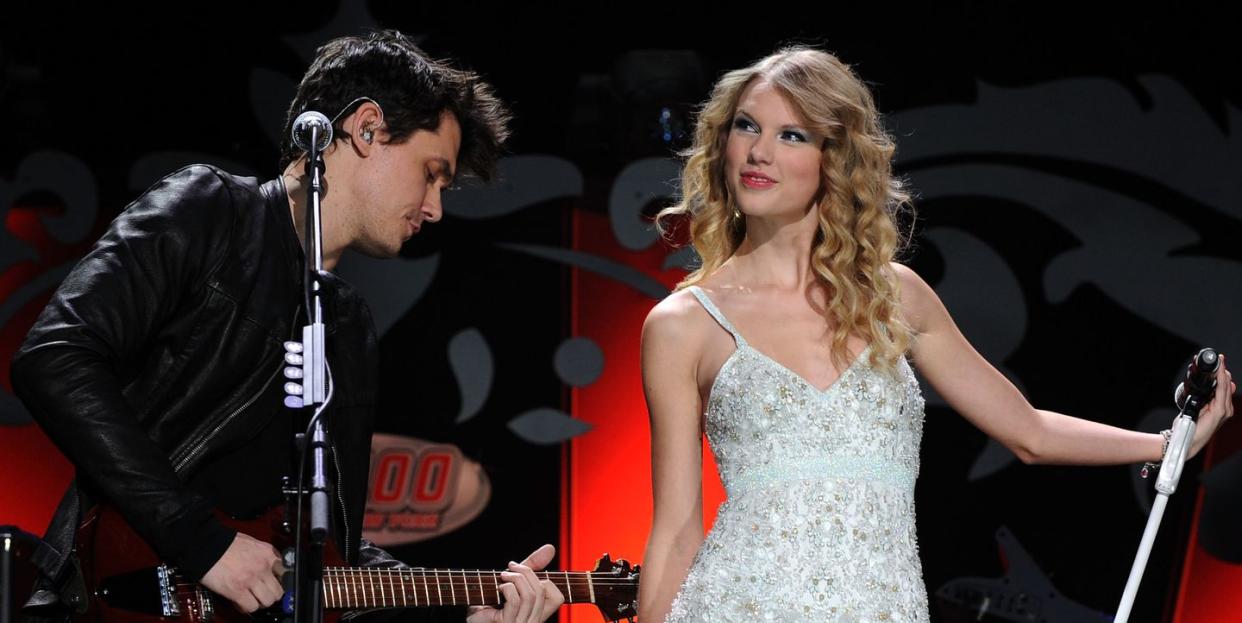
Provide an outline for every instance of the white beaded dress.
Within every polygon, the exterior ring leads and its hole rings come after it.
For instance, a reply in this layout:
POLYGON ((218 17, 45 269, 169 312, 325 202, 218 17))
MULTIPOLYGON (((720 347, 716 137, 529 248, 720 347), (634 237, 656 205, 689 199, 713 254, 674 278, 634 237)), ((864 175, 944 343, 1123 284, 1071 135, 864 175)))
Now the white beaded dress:
POLYGON ((711 389, 705 414, 706 431, 727 496, 672 606, 667 623, 712 622, 812 621, 833 623, 926 622, 930 619, 916 542, 914 497, 925 401, 910 367, 903 358, 892 374, 868 368, 865 349, 831 386, 822 391, 749 345, 700 288, 691 287, 692 294, 736 341, 736 351, 724 362, 711 389))

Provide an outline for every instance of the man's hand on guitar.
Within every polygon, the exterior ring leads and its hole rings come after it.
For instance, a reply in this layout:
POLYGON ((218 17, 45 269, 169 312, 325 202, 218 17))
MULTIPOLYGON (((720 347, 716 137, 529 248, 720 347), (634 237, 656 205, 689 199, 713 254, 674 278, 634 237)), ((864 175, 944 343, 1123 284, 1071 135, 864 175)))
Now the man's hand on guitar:
POLYGON ((281 561, 279 553, 273 546, 238 531, 232 543, 221 558, 201 579, 202 585, 232 602, 239 610, 248 613, 270 606, 282 598, 284 590, 275 572, 281 561))
POLYGON ((565 601, 565 597, 551 581, 538 579, 533 571, 545 569, 555 555, 555 548, 549 544, 536 550, 520 563, 510 563, 509 570, 500 575, 507 582, 499 587, 505 599, 504 607, 500 610, 489 607, 472 607, 466 623, 539 623, 549 618, 565 601))

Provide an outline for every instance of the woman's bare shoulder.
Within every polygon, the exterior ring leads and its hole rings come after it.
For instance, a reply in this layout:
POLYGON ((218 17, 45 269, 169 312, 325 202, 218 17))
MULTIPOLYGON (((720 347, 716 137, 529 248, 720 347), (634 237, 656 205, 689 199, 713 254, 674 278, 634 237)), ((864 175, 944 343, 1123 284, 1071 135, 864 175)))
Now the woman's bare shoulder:
POLYGON ((698 334, 705 334, 711 320, 702 305, 687 287, 670 294, 654 306, 647 316, 643 330, 645 339, 652 337, 658 338, 663 336, 674 337, 684 340, 698 334))

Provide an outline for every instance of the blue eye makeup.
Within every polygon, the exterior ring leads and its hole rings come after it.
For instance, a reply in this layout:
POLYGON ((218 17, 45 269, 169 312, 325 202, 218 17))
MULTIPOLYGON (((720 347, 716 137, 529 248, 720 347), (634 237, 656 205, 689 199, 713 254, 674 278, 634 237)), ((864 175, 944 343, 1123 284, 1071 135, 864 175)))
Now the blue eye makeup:
POLYGON ((746 118, 742 117, 736 117, 733 122, 732 125, 734 129, 744 131, 754 131, 758 129, 753 122, 746 118))
POLYGON ((802 132, 791 130, 786 130, 780 133, 780 138, 787 141, 801 143, 809 142, 807 136, 802 132))
MULTIPOLYGON (((810 136, 807 132, 800 130, 786 129, 780 131, 777 136, 779 140, 790 143, 802 144, 811 142, 810 136)), ((752 133, 759 133, 761 129, 750 119, 743 116, 734 117, 732 124, 732 128, 738 131, 752 133)))

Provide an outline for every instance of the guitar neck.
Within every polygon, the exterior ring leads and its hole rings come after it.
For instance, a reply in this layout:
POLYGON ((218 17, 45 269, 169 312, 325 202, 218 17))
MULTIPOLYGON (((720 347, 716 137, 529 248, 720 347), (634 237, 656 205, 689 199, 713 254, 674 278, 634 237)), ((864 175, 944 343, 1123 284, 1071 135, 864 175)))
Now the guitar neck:
MULTIPOLYGON (((388 569, 345 567, 325 567, 323 577, 324 606, 329 609, 350 609, 464 605, 497 606, 503 603, 501 572, 488 570, 424 569, 388 569)), ((552 581, 566 598, 566 603, 596 603, 596 589, 615 586, 621 583, 636 583, 636 580, 600 572, 547 571, 535 573, 539 579, 552 581)))

